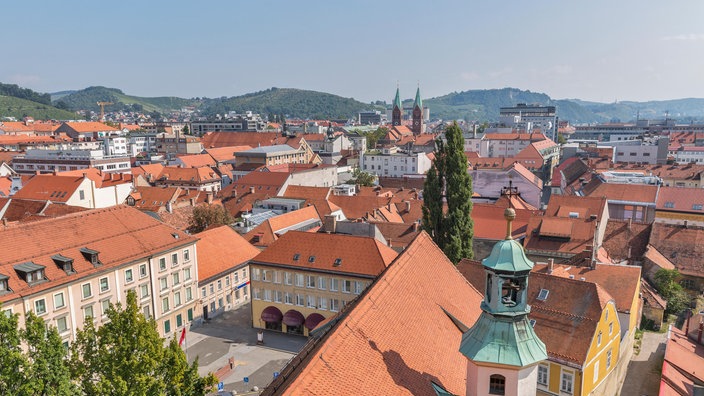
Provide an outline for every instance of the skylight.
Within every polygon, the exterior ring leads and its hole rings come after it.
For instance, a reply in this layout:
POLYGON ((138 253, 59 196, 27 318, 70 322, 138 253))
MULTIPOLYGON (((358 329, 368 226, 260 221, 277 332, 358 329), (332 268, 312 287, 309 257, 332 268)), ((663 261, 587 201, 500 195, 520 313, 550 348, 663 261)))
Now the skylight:
POLYGON ((293 260, 296 261, 298 261, 300 257, 300 254, 296 253, 293 256, 293 260))
POLYGON ((336 266, 340 266, 342 261, 342 259, 340 258, 336 258, 333 265, 336 266))
POLYGON ((549 290, 545 289, 541 289, 537 298, 537 299, 541 301, 545 301, 547 298, 549 294, 549 290))
POLYGON ((311 263, 315 262, 315 256, 313 255, 309 257, 308 262, 311 263))

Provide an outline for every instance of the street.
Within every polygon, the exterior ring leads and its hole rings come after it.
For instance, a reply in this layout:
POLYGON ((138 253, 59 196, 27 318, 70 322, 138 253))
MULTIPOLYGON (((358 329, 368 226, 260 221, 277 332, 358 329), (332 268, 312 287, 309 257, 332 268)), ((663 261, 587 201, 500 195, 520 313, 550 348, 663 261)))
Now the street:
POLYGON ((187 334, 184 346, 189 362, 199 359, 199 374, 204 375, 211 371, 223 382, 225 391, 235 391, 239 394, 250 391, 256 386, 260 390, 270 383, 274 375, 308 342, 306 337, 265 331, 263 345, 257 345, 257 330, 251 327, 250 303, 232 311, 226 312, 191 330, 187 334), (229 367, 231 357, 233 361, 233 369, 229 367))

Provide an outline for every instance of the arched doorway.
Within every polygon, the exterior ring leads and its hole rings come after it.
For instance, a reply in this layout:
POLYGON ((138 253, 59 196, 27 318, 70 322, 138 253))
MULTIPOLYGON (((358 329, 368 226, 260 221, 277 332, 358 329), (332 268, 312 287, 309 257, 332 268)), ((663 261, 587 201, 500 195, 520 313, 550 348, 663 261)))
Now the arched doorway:
POLYGON ((283 316, 283 323, 287 326, 286 333, 303 335, 303 325, 305 321, 305 317, 299 311, 293 310, 288 310, 283 316))
POLYGON ((265 322, 265 328, 271 330, 282 331, 282 321, 283 315, 279 309, 273 306, 269 306, 263 310, 261 316, 261 320, 265 322))

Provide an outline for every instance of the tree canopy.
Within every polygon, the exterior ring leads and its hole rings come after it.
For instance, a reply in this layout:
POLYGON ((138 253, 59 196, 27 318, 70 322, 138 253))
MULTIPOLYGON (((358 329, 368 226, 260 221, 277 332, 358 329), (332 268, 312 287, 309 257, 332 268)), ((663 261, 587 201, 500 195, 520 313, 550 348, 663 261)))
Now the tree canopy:
POLYGON ((468 165, 464 150, 464 141, 461 130, 455 122, 445 130, 445 141, 441 139, 436 140, 435 161, 427 173, 423 194, 423 227, 453 263, 457 263, 463 258, 473 258, 473 222, 471 217, 472 203, 472 180, 467 170, 468 165), (447 211, 443 211, 443 203, 447 203, 447 211))
POLYGON ((670 270, 664 269, 660 269, 654 274, 655 285, 658 291, 667 301, 666 313, 671 314, 678 314, 688 307, 689 301, 689 297, 681 285, 677 281, 680 275, 677 269, 670 270))
POLYGON ((194 208, 190 221, 188 231, 192 233, 199 233, 209 228, 224 225, 228 225, 233 223, 234 219, 230 213, 221 205, 199 205, 194 208))

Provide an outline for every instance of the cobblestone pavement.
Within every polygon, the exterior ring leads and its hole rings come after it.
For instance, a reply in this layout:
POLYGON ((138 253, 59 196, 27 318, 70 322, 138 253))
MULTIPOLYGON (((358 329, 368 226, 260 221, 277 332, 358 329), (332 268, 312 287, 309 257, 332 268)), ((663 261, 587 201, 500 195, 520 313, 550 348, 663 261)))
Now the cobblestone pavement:
POLYGON ((643 335, 640 353, 632 358, 620 393, 621 395, 636 396, 655 396, 659 394, 659 390, 661 371, 665 350, 666 333, 646 332, 643 335))
POLYGON ((187 334, 184 345, 189 361, 194 361, 198 356, 199 372, 202 376, 212 371, 224 384, 226 391, 236 391, 239 395, 249 391, 256 386, 261 390, 272 381, 274 373, 279 371, 306 343, 307 337, 264 331, 264 345, 257 345, 257 329, 252 328, 250 304, 246 304, 238 309, 224 313, 197 327, 192 328, 187 334), (233 367, 230 369, 230 359, 233 359, 233 367), (248 377, 248 382, 244 383, 244 377, 248 377))

